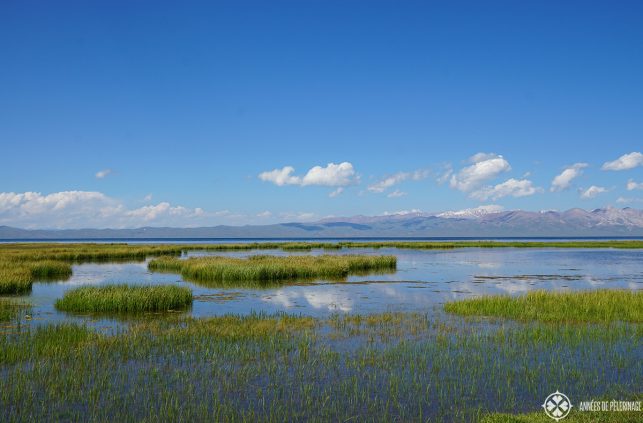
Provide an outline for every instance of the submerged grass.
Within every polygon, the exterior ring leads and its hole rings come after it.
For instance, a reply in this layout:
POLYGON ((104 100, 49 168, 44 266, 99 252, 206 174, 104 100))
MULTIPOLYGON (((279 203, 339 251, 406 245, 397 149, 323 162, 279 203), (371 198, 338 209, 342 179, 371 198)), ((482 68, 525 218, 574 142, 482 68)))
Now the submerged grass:
POLYGON ((100 334, 84 326, 70 324, 31 328, 11 336, 0 336, 0 421, 339 421, 479 421, 500 422, 515 417, 489 413, 542 413, 540 403, 557 387, 576 398, 631 398, 641 388, 643 367, 640 357, 640 325, 625 324, 587 325, 542 325, 536 338, 516 324, 500 327, 435 321, 425 314, 388 313, 369 316, 337 316, 329 320, 283 315, 222 316, 204 319, 149 320, 133 324, 130 329, 112 335, 100 334))
POLYGON ((625 321, 639 323, 643 322, 643 291, 611 290, 597 290, 593 291, 562 292, 534 291, 518 297, 504 296, 488 296, 445 303, 444 308, 447 312, 465 316, 480 316, 505 318, 523 321, 563 322, 604 322, 625 321))
POLYGON ((24 307, 24 304, 18 303, 12 300, 8 299, 0 298, 0 322, 10 321, 16 317, 19 313, 20 309, 24 307))
POLYGON ((128 313, 179 310, 188 308, 192 303, 192 293, 190 289, 171 285, 149 286, 131 286, 122 284, 96 287, 81 287, 66 292, 62 299, 56 301, 55 306, 58 310, 70 312, 85 312, 94 313, 107 312, 128 313))
POLYGON ((255 283, 259 286, 270 283, 303 279, 323 278, 328 279, 340 279, 352 274, 361 272, 393 270, 396 268, 396 256, 331 255, 309 256, 277 256, 257 255, 246 258, 214 257, 200 257, 183 260, 172 257, 163 257, 150 261, 148 268, 153 271, 179 273, 186 279, 199 282, 224 283, 248 282, 255 283))

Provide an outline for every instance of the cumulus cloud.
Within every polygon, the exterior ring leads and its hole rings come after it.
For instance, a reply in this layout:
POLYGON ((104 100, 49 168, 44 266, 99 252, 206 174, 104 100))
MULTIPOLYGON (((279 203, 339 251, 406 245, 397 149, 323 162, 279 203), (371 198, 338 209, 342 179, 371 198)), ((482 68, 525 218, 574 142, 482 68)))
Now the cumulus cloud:
POLYGON ((582 174, 582 169, 586 168, 589 165, 586 163, 577 163, 573 165, 566 168, 558 175, 553 179, 551 184, 550 191, 553 192, 561 191, 567 189, 570 185, 573 179, 574 179, 582 174))
POLYGON ((229 211, 207 212, 200 208, 188 208, 180 206, 174 206, 166 202, 130 209, 118 200, 99 192, 83 191, 65 191, 48 194, 33 192, 16 193, 10 192, 0 193, 0 224, 28 228, 68 228, 103 227, 120 228, 150 225, 159 226, 191 226, 214 223, 219 219, 236 217, 229 211))
POLYGON ((524 179, 519 180, 512 178, 504 182, 493 186, 488 186, 473 192, 470 196, 475 199, 482 201, 485 201, 489 199, 496 200, 507 196, 518 197, 523 197, 532 195, 536 193, 542 192, 542 188, 534 187, 532 181, 524 179))
POLYGON ((637 183, 631 179, 627 181, 626 187, 628 191, 637 190, 643 189, 643 182, 641 183, 637 183))
POLYGON ((416 181, 424 179, 428 176, 428 171, 420 169, 413 172, 399 172, 395 174, 389 176, 375 183, 368 186, 368 191, 375 193, 381 193, 385 191, 389 188, 402 182, 408 180, 412 180, 416 181))
POLYGON ((643 166, 643 154, 639 152, 631 152, 633 153, 626 154, 613 161, 606 162, 602 165, 601 170, 607 170, 618 171, 631 169, 639 166, 643 166))
POLYGON ((102 179, 106 177, 113 172, 112 171, 111 169, 103 169, 105 170, 101 170, 96 173, 95 176, 98 179, 102 179))
POLYGON ((271 182, 278 186, 291 185, 301 185, 301 178, 297 176, 293 176, 295 169, 291 166, 286 166, 280 169, 275 169, 271 171, 266 171, 259 174, 259 178, 263 181, 271 182))
POLYGON ((294 175, 295 169, 291 166, 286 166, 280 169, 275 169, 271 171, 266 171, 259 174, 259 179, 273 183, 279 186, 290 185, 309 186, 313 185, 334 187, 347 186, 357 182, 358 178, 351 162, 343 162, 338 164, 332 163, 328 163, 325 167, 319 166, 314 166, 303 176, 294 175))
POLYGON ((478 153, 469 158, 470 165, 462 169, 456 174, 451 175, 450 180, 450 187, 465 192, 469 192, 481 186, 484 182, 494 178, 504 172, 511 170, 511 166, 502 156, 491 153, 478 153))
POLYGON ((581 194, 581 198, 585 199, 589 199, 593 198, 602 193, 607 192, 607 189, 603 187, 597 186, 592 185, 592 186, 585 190, 581 190, 580 192, 581 194))

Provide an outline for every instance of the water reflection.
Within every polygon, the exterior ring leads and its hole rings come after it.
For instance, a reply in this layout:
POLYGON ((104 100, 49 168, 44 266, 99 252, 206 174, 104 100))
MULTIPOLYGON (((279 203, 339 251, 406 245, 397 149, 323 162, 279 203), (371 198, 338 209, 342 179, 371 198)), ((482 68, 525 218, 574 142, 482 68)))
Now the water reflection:
MULTIPOLYGON (((297 252, 261 251, 260 254, 395 254, 398 258, 398 269, 396 273, 350 276, 345 282, 317 281, 313 284, 293 285, 261 290, 236 288, 231 289, 209 288, 183 281, 179 275, 148 272, 146 263, 90 264, 73 265, 73 276, 66 281, 35 283, 29 299, 33 305, 32 311, 34 323, 65 320, 88 321, 92 324, 110 324, 109 319, 93 320, 89 317, 71 316, 56 311, 53 304, 66 290, 82 285, 101 285, 111 283, 150 284, 189 284, 193 290, 195 300, 190 313, 197 318, 228 313, 245 314, 251 312, 287 312, 317 316, 324 316, 334 313, 372 313, 390 311, 436 312, 445 301, 487 294, 501 294, 518 295, 535 289, 554 290, 575 290, 605 288, 620 288, 636 290, 643 288, 643 251, 635 250, 527 249, 469 249, 432 251, 384 249, 360 249, 356 250, 297 252)), ((245 251, 218 254, 239 257, 243 257, 257 253, 245 251)), ((190 255, 204 254, 191 251, 190 255)))

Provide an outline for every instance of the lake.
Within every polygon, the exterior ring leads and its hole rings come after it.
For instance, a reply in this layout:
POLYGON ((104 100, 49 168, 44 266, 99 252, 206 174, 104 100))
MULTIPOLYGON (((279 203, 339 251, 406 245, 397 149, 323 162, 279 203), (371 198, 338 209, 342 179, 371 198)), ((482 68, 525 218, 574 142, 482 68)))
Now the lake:
POLYGON ((297 253, 272 250, 215 253, 191 251, 185 257, 203 255, 220 255, 240 257, 256 254, 286 255, 291 254, 390 254, 398 257, 397 271, 392 273, 351 276, 342 282, 320 280, 291 284, 269 289, 220 289, 204 287, 182 279, 180 275, 149 272, 146 262, 106 263, 90 263, 74 265, 72 278, 62 281, 35 282, 28 298, 32 304, 30 325, 67 320, 86 322, 103 326, 113 324, 111 320, 63 313, 55 310, 54 303, 66 290, 83 285, 100 285, 114 283, 143 284, 178 284, 191 286, 195 299, 190 314, 198 318, 231 313, 238 314, 283 312, 321 317, 337 313, 369 314, 390 311, 441 313, 439 305, 447 301, 489 294, 504 294, 515 295, 534 290, 579 290, 605 288, 643 289, 643 263, 640 250, 605 249, 515 248, 489 249, 468 248, 449 250, 368 249, 325 250, 297 253))

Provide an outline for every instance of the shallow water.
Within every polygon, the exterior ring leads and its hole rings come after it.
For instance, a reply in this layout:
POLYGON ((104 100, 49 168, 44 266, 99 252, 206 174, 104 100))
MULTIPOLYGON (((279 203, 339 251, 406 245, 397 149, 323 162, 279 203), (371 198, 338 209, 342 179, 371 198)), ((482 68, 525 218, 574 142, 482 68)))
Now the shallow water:
POLYGON ((187 284, 192 288, 195 298, 192 309, 187 312, 196 318, 230 313, 243 314, 254 312, 284 312, 322 317, 335 313, 356 313, 365 314, 389 311, 440 312, 438 306, 447 301, 488 294, 506 294, 515 295, 538 289, 551 290, 575 290, 607 288, 643 289, 643 252, 638 250, 592 249, 522 249, 518 248, 433 250, 384 249, 315 250, 311 252, 286 252, 279 250, 271 250, 219 253, 190 252, 190 256, 207 254, 240 257, 256 254, 286 255, 291 254, 395 254, 398 258, 398 270, 393 273, 350 277, 343 282, 321 280, 269 289, 252 289, 238 288, 228 289, 206 288, 190 282, 183 281, 180 275, 148 272, 146 262, 83 264, 73 266, 73 276, 65 281, 34 282, 31 294, 25 298, 32 304, 30 324, 36 324, 55 321, 83 321, 98 326, 119 324, 109 319, 66 314, 55 310, 54 303, 66 290, 83 285, 99 285, 111 283, 150 284, 187 284))

